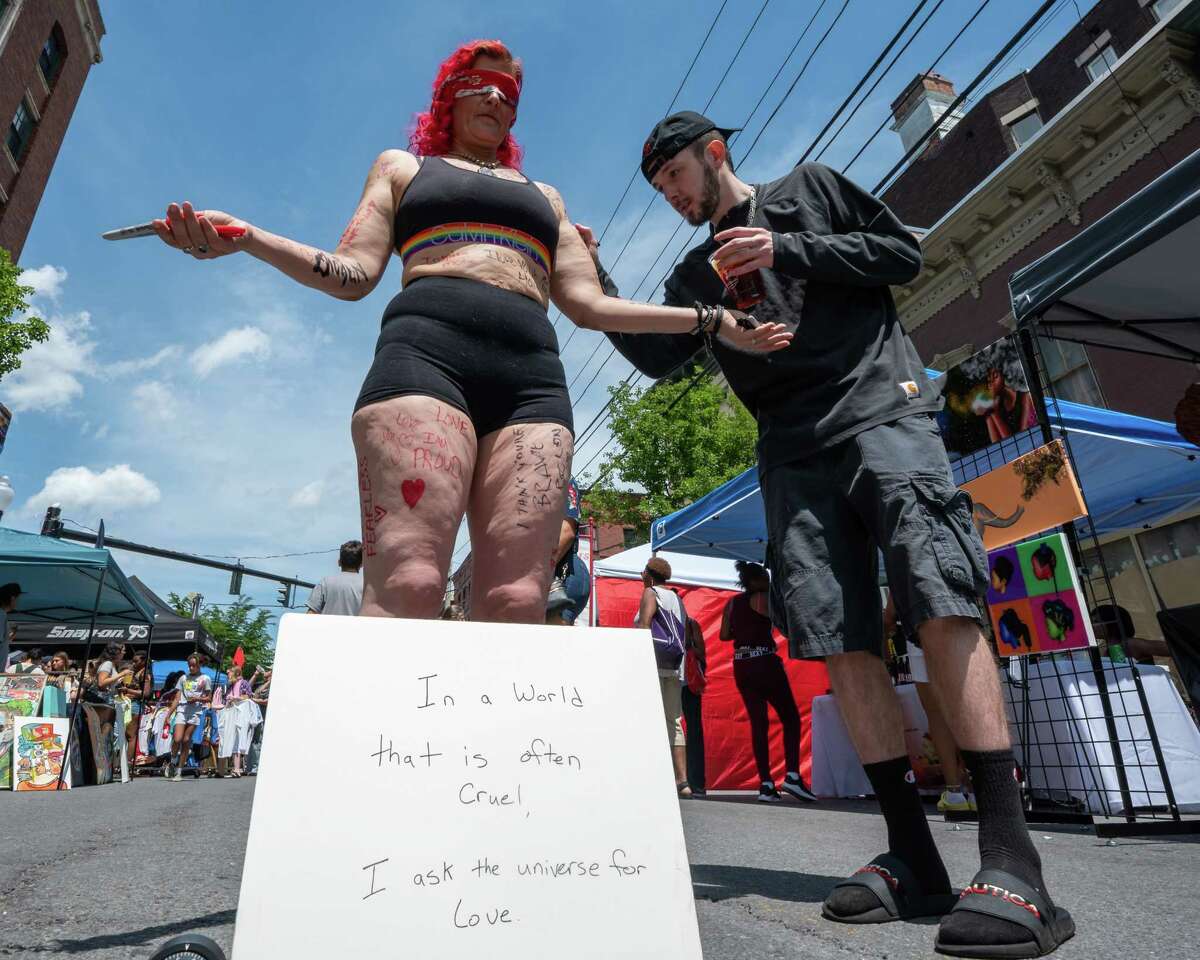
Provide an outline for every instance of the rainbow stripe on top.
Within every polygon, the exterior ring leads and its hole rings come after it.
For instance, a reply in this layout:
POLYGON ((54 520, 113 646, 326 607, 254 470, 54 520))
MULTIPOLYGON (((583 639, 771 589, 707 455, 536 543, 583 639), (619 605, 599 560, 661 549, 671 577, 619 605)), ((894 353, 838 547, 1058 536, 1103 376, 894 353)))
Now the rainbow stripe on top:
POLYGON ((548 249, 542 242, 528 233, 511 227, 479 222, 453 222, 429 228, 414 234, 400 248, 400 257, 406 266, 410 257, 421 251, 449 244, 462 243, 486 243, 514 250, 534 261, 549 277, 551 273, 551 261, 548 249))

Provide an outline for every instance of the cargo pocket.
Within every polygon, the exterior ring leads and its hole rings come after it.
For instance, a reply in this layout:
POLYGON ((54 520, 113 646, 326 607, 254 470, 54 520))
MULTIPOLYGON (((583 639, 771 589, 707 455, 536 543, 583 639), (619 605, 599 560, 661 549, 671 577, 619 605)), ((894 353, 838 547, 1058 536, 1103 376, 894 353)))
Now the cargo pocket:
POLYGON ((948 480, 940 476, 919 474, 909 476, 918 500, 922 504, 929 526, 932 549, 947 585, 967 593, 980 594, 987 590, 987 561, 985 552, 973 523, 973 503, 968 493, 956 487, 948 480))

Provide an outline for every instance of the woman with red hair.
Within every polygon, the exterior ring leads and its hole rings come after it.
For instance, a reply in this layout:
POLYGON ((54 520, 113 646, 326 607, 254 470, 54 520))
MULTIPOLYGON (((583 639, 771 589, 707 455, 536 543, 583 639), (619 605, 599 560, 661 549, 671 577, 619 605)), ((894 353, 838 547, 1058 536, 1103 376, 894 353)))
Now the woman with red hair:
POLYGON ((418 116, 408 151, 388 149, 374 161, 357 208, 334 251, 328 252, 281 237, 223 212, 171 204, 157 226, 160 239, 190 256, 205 260, 245 251, 301 283, 345 300, 359 300, 376 288, 393 251, 403 262, 402 291, 387 305, 376 352, 351 419, 360 490, 365 560, 362 615, 434 618, 440 613, 456 530, 466 512, 473 546, 472 619, 542 623, 573 448, 572 413, 555 334, 546 311, 551 300, 577 325, 594 330, 713 334, 745 350, 765 352, 784 348, 792 336, 776 324, 760 324, 721 307, 669 308, 605 297, 589 254, 555 190, 521 174, 521 153, 512 136, 523 77, 520 63, 501 42, 484 40, 464 44, 441 65, 429 110, 418 116), (220 224, 244 228, 239 238, 223 239, 215 230, 220 224))

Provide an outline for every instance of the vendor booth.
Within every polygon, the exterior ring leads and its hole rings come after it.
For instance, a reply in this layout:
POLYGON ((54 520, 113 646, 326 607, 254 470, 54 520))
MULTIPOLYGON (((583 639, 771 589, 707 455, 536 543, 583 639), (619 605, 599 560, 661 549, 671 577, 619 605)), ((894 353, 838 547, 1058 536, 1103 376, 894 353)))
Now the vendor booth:
MULTIPOLYGON (((1200 808, 1200 734, 1162 667, 1111 662, 1093 650, 1013 659, 1002 678, 1014 740, 1025 767, 1027 793, 1048 820, 1060 813, 1085 819, 1119 816, 1141 829, 1149 819, 1177 829, 1190 826, 1179 815, 1200 808)), ((956 483, 969 484, 994 468, 1036 451, 1048 436, 1068 443, 1089 516, 1072 526, 1076 537, 1155 523, 1200 503, 1200 450, 1180 438, 1170 424, 1072 403, 1044 400, 1043 425, 953 462, 956 483)), ((752 468, 674 514, 656 520, 652 526, 652 549, 682 556, 763 561, 766 545, 765 521, 756 470, 752 468)), ((819 700, 814 711, 813 789, 849 796, 865 789, 835 710, 819 700)), ((1085 584, 1089 611, 1112 596, 1090 582, 1085 584)), ((919 726, 915 716, 905 726, 919 726)))
MULTIPOLYGON (((740 591, 733 561, 699 555, 660 553, 672 566, 671 586, 682 598, 689 615, 699 623, 704 635, 708 666, 706 687, 701 699, 706 788, 710 791, 757 791, 759 783, 751 741, 749 720, 741 694, 734 683, 732 645, 718 639, 725 604, 740 591)), ((640 575, 652 553, 649 545, 644 545, 596 562, 594 595, 598 606, 598 626, 630 628, 635 620, 643 588, 640 575)), ((786 660, 786 642, 775 634, 801 724, 800 773, 807 781, 814 775, 811 702, 828 690, 828 677, 822 664, 786 660)), ((769 709, 768 745, 775 781, 782 781, 785 773, 783 730, 778 715, 769 709)))
MULTIPOLYGON (((8 615, 13 624, 70 625, 82 628, 86 638, 75 683, 81 685, 84 660, 103 646, 100 630, 139 627, 151 641, 154 611, 121 570, 109 551, 0 527, 0 582, 19 582, 22 592, 17 608, 8 615)), ((127 764, 118 717, 111 705, 83 703, 79 698, 69 707, 61 697, 54 701, 46 692, 62 693, 38 677, 42 684, 37 703, 24 710, 4 710, 4 730, 0 737, 0 781, 16 790, 54 790, 85 782, 105 783, 122 774, 127 764)), ((30 682, 25 674, 20 682, 30 682)))

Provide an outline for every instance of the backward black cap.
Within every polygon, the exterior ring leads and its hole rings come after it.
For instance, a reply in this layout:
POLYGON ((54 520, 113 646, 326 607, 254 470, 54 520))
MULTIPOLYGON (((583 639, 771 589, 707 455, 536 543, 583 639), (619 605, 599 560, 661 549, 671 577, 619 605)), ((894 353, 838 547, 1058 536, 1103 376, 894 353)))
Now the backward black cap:
POLYGON ((657 123, 643 145, 641 170, 647 181, 651 181, 665 163, 702 135, 714 130, 727 139, 741 128, 721 128, 708 118, 696 112, 684 111, 672 115, 657 123))

